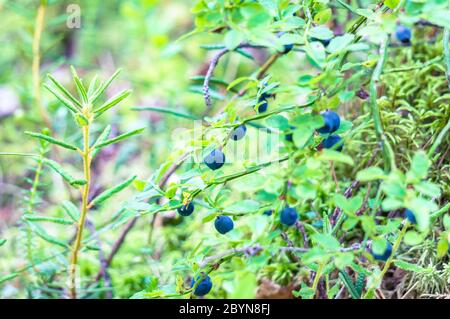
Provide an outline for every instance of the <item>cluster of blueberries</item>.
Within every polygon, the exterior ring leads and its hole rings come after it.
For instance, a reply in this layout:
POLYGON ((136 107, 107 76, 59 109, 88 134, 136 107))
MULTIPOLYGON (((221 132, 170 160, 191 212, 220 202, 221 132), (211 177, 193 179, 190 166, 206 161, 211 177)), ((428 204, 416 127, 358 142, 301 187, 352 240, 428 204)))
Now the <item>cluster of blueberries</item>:
MULTIPOLYGON (((316 130, 320 133, 329 135, 319 144, 319 149, 325 148, 328 149, 334 148, 338 151, 342 151, 343 145, 341 137, 333 133, 339 129, 340 125, 340 117, 335 111, 327 110, 321 114, 324 120, 324 126, 316 130)), ((204 163, 212 170, 220 169, 225 164, 225 154, 219 149, 214 149, 204 157, 204 163)), ((221 234, 226 234, 234 228, 233 220, 229 216, 221 215, 216 218, 214 224, 217 231, 221 234)), ((290 226, 295 224, 298 218, 297 212, 294 208, 287 206, 280 211, 280 221, 283 225, 290 226)), ((212 289, 212 283, 210 278, 207 274, 196 287, 194 294, 198 296, 204 296, 212 289)), ((409 44, 411 37, 411 31, 407 26, 399 25, 396 30, 395 35, 400 42, 404 44, 409 44)), ((259 96, 257 101, 258 109, 258 113, 263 113, 267 111, 270 94, 264 93, 259 96)), ((247 129, 245 125, 240 125, 231 132, 230 137, 232 140, 237 141, 241 139, 245 136, 247 129)), ((385 251, 381 254, 371 253, 376 260, 386 261, 392 253, 392 246, 388 241, 385 251)), ((178 208, 178 213, 182 216, 188 216, 192 214, 194 210, 194 204, 191 202, 178 208)), ((411 223, 415 224, 416 220, 414 215, 411 210, 405 209, 405 216, 411 223)), ((294 46, 293 44, 287 44, 281 53, 286 54, 290 52, 294 46)), ((288 142, 293 142, 293 134, 289 133, 284 137, 288 142)), ((264 215, 271 215, 274 210, 265 210, 264 215)), ((325 45, 329 45, 329 40, 319 40, 325 45)), ((191 283, 191 288, 195 285, 194 278, 191 283)), ((290 128, 295 130, 295 127, 290 128)))

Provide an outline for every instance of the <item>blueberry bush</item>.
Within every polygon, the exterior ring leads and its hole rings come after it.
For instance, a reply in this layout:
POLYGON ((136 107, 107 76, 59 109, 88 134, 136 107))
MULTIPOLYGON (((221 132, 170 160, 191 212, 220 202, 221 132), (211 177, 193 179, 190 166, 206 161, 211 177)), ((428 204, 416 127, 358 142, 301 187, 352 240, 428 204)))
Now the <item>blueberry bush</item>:
POLYGON ((0 29, 0 39, 10 44, 2 49, 0 85, 0 296, 7 298, 279 298, 324 299, 449 298, 450 292, 450 4, 445 0, 336 0, 184 0, 80 1, 73 3, 58 0, 22 1, 0 0, 0 17, 10 22, 0 29))

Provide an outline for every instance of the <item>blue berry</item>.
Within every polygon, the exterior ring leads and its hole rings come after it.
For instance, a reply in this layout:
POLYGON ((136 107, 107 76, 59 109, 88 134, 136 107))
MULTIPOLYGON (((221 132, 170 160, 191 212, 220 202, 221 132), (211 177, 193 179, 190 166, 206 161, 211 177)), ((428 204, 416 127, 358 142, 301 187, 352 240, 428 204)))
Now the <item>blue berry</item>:
POLYGON ((311 38, 311 42, 317 41, 322 43, 324 47, 328 46, 329 42, 330 44, 331 39, 319 39, 312 37, 311 38))
POLYGON ((289 226, 293 225, 296 222, 298 218, 297 211, 293 208, 286 206, 280 213, 280 220, 282 224, 289 226))
POLYGON ((182 206, 177 209, 178 213, 182 216, 188 216, 192 214, 194 210, 194 205, 191 201, 189 204, 185 205, 182 206))
POLYGON ((340 118, 338 114, 336 112, 332 111, 326 111, 321 114, 324 120, 324 126, 318 129, 318 133, 319 132, 323 134, 328 133, 332 133, 339 129, 340 125, 340 118))
MULTIPOLYGON (((209 293, 212 288, 212 284, 211 279, 207 274, 195 288, 194 295, 199 296, 203 296, 209 293)), ((200 280, 201 277, 197 277, 196 280, 192 279, 191 284, 191 289, 193 287, 196 281, 200 280)))
POLYGON ((332 148, 340 152, 342 151, 343 147, 343 145, 341 137, 337 135, 331 135, 322 141, 321 145, 323 148, 330 149, 332 148), (340 145, 336 148, 334 148, 335 145, 339 143, 340 145))
POLYGON ((204 163, 212 170, 216 170, 220 168, 224 165, 225 161, 225 156, 223 152, 218 149, 215 149, 209 153, 204 159, 204 163))
POLYGON ((287 54, 288 53, 293 49, 294 45, 292 44, 286 44, 286 46, 285 44, 283 48, 285 49, 281 52, 284 54, 287 54))
POLYGON ((258 101, 259 106, 258 107, 258 113, 262 113, 266 112, 268 107, 268 103, 266 99, 264 97, 264 99, 260 97, 258 101))
MULTIPOLYGON (((285 140, 291 142, 293 142, 293 134, 292 132, 285 135, 285 140)), ((295 127, 291 126, 291 131, 296 129, 295 127)))
POLYGON ((271 216, 273 212, 273 210, 271 209, 269 210, 267 210, 262 213, 267 216, 271 216))
POLYGON ((407 209, 405 211, 405 216, 409 222, 413 224, 417 224, 417 222, 414 214, 411 210, 407 209))
POLYGON ((231 136, 232 140, 236 141, 241 139, 245 136, 247 129, 245 125, 241 125, 237 127, 236 127, 231 134, 231 136))
POLYGON ((219 233, 224 234, 230 231, 234 228, 234 224, 232 220, 229 216, 218 216, 216 219, 214 224, 216 229, 219 233))
POLYGON ((371 253, 373 257, 377 260, 383 261, 387 261, 391 255, 392 253, 392 245, 388 242, 387 241, 387 245, 384 252, 381 254, 377 254, 372 251, 371 253))
POLYGON ((402 25, 398 25, 395 33, 398 40, 403 43, 405 44, 410 42, 411 36, 411 32, 410 28, 407 27, 402 25))

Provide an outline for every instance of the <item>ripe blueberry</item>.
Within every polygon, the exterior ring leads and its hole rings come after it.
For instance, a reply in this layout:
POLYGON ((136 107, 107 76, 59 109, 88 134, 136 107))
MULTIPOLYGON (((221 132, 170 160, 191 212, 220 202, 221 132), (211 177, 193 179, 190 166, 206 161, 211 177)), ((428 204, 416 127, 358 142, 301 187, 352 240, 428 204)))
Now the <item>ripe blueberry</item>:
POLYGON ((295 209, 287 206, 280 212, 280 220, 282 224, 289 226, 293 225, 297 220, 298 217, 297 212, 295 209))
POLYGON ((258 109, 258 113, 263 113, 267 111, 268 106, 268 102, 265 97, 261 96, 258 100, 258 105, 259 103, 258 109))
POLYGON ((328 149, 330 149, 332 148, 340 152, 342 151, 343 147, 343 145, 341 137, 337 135, 332 135, 328 137, 321 142, 321 147, 328 149), (333 148, 336 144, 341 144, 335 148, 333 148))
POLYGON ((321 114, 324 120, 324 126, 318 129, 319 132, 323 134, 328 133, 332 133, 339 129, 340 125, 340 118, 338 114, 336 112, 328 110, 329 111, 326 111, 321 114))
MULTIPOLYGON (((292 132, 285 135, 285 140, 291 142, 293 141, 293 134, 292 132)), ((295 128, 295 127, 291 126, 291 131, 296 129, 295 128)))
MULTIPOLYGON (((206 275, 197 286, 194 291, 194 295, 199 296, 203 296, 209 293, 212 288, 212 284, 211 279, 208 275, 206 275)), ((197 277, 196 280, 192 279, 191 284, 191 289, 193 287, 196 281, 200 280, 201 277, 197 277)))
POLYGON ((209 153, 204 159, 204 163, 212 170, 216 170, 220 168, 224 165, 225 161, 225 156, 223 152, 218 149, 215 149, 209 153))
POLYGON ((271 209, 269 210, 267 210, 262 213, 267 216, 271 216, 273 212, 273 210, 271 209))
POLYGON ((192 214, 194 210, 194 205, 191 201, 189 204, 185 205, 182 206, 177 209, 178 213, 182 216, 188 216, 192 214))
POLYGON ((373 257, 377 260, 383 261, 387 261, 391 255, 392 253, 392 245, 388 242, 387 241, 387 245, 384 252, 381 254, 377 254, 372 251, 371 253, 373 257))
POLYGON ((246 132, 247 129, 245 125, 241 125, 237 127, 236 127, 231 134, 231 138, 235 141, 242 139, 245 136, 246 132))
POLYGON ((329 42, 330 44, 331 39, 320 39, 312 37, 310 39, 311 42, 321 42, 324 47, 328 46, 329 42))
POLYGON ((411 36, 411 30, 407 27, 402 25, 398 25, 395 33, 398 40, 403 43, 406 44, 410 42, 411 36))
POLYGON ((232 230, 234 226, 234 224, 232 220, 229 216, 218 216, 216 219, 214 224, 216 229, 219 233, 224 234, 232 230))
POLYGON ((289 53, 293 48, 295 46, 292 44, 288 44, 284 45, 282 53, 285 54, 289 53))
POLYGON ((414 214, 411 210, 407 209, 405 211, 405 216, 409 222, 413 224, 417 224, 417 222, 414 214))

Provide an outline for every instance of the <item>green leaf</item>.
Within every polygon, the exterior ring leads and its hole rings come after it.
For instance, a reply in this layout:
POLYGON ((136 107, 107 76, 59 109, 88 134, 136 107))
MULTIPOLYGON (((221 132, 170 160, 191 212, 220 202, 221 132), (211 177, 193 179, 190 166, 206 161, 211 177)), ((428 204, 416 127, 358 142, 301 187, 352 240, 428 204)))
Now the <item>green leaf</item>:
POLYGON ((401 0, 385 0, 384 3, 386 6, 392 9, 395 9, 400 1, 401 0))
POLYGON ((62 202, 62 206, 65 212, 73 221, 78 222, 78 221, 80 218, 80 214, 78 209, 71 201, 67 201, 67 200, 62 202))
POLYGON ((119 103, 131 94, 132 90, 124 90, 111 98, 98 108, 94 110, 95 116, 95 118, 97 118, 103 114, 105 112, 119 103))
POLYGON ((331 53, 335 53, 343 51, 353 40, 355 36, 352 34, 345 34, 341 36, 338 36, 332 39, 327 47, 327 51, 331 53))
POLYGON ((52 75, 48 74, 48 77, 55 86, 61 91, 63 95, 65 95, 67 99, 68 99, 81 110, 82 106, 80 102, 61 84, 55 79, 52 75))
POLYGON ((403 270, 418 273, 422 273, 427 272, 427 269, 424 268, 419 266, 416 264, 409 263, 401 260, 395 260, 394 263, 396 266, 403 270))
POLYGON ((225 34, 224 41, 225 45, 228 50, 234 50, 239 44, 245 40, 245 37, 243 33, 232 29, 225 34))
POLYGON ((76 150, 79 149, 75 146, 68 143, 64 141, 59 140, 44 134, 34 132, 26 131, 24 133, 34 138, 35 138, 47 141, 48 142, 62 147, 68 149, 72 150, 76 150))
POLYGON ((87 183, 86 180, 82 179, 76 179, 69 174, 68 172, 63 169, 61 165, 54 161, 49 159, 43 159, 43 163, 49 167, 54 171, 59 174, 62 178, 72 186, 76 187, 84 185, 87 183))
POLYGON ((28 215, 24 215, 24 217, 27 221, 34 222, 48 222, 65 225, 71 225, 75 222, 62 218, 57 218, 53 217, 41 216, 33 214, 26 214, 28 215))
POLYGON ((299 128, 294 130, 293 133, 293 139, 294 143, 297 148, 302 149, 310 140, 313 134, 314 134, 314 130, 310 128, 306 127, 304 128, 299 128))
POLYGON ((352 280, 346 271, 341 270, 339 273, 339 277, 346 287, 353 299, 359 299, 360 297, 357 290, 354 285, 352 280))
POLYGON ((449 249, 449 245, 448 241, 444 238, 440 238, 440 239, 437 244, 437 254, 438 258, 442 258, 443 257, 447 254, 449 249))
POLYGON ((44 240, 52 244, 66 248, 69 248, 69 246, 64 242, 50 235, 43 229, 34 224, 28 222, 33 232, 38 236, 44 240))
POLYGON ((327 8, 318 12, 314 17, 314 22, 318 24, 324 24, 329 21, 332 16, 332 12, 331 8, 327 8))
POLYGON ((380 179, 384 179, 386 176, 384 172, 381 168, 377 167, 369 167, 367 168, 362 170, 357 173, 356 177, 358 181, 364 182, 376 180, 380 179))
POLYGON ((80 78, 79 78, 75 69, 72 65, 70 68, 72 73, 73 78, 78 92, 82 100, 85 104, 88 104, 88 99, 86 90, 80 78))
POLYGON ((81 109, 79 109, 73 105, 71 101, 70 101, 61 94, 55 89, 46 84, 44 84, 44 87, 51 93, 67 108, 73 113, 75 114, 81 109))
POLYGON ((414 185, 414 188, 421 193, 428 196, 433 198, 437 198, 441 196, 441 192, 440 187, 436 184, 426 181, 422 181, 414 185))
POLYGON ((425 152, 421 151, 417 151, 419 152, 416 152, 412 160, 411 165, 411 171, 416 177, 416 178, 420 180, 425 178, 427 176, 428 170, 431 164, 431 163, 427 156, 425 152))
POLYGON ((327 234, 322 234, 318 233, 312 235, 312 239, 318 243, 319 245, 328 250, 332 250, 332 251, 341 249, 340 248, 340 244, 338 240, 331 235, 327 234))
POLYGON ((424 236, 415 231, 412 230, 407 232, 406 233, 404 237, 404 243, 409 246, 414 246, 418 245, 423 242, 424 238, 424 236))
POLYGON ((112 82, 120 73, 123 70, 119 69, 109 78, 109 79, 98 88, 92 96, 91 99, 91 103, 94 104, 98 99, 105 91, 107 88, 112 82))
POLYGON ((7 241, 6 239, 0 239, 0 247, 4 245, 7 241))
POLYGON ((324 26, 320 25, 322 26, 317 26, 310 29, 309 32, 309 36, 320 40, 328 40, 332 38, 333 38, 334 34, 333 33, 328 27, 324 26))
POLYGON ((98 205, 102 203, 111 197, 124 189, 130 185, 135 180, 137 176, 134 176, 114 187, 106 190, 93 199, 90 204, 91 206, 98 205))
POLYGON ((95 149, 99 149, 111 144, 113 144, 123 140, 127 138, 138 134, 142 132, 145 128, 141 128, 123 134, 111 139, 105 141, 99 144, 95 145, 95 149))
MULTIPOLYGON (((106 141, 109 136, 111 132, 111 125, 107 125, 100 135, 99 136, 94 144, 94 145, 98 145, 106 141)), ((92 153, 92 158, 94 158, 97 156, 101 149, 96 147, 92 153)))
POLYGON ((354 161, 353 160, 350 156, 334 150, 328 149, 323 149, 320 153, 320 154, 317 158, 318 160, 325 161, 331 161, 344 163, 352 166, 354 165, 354 161))
POLYGON ((242 200, 244 201, 240 201, 236 202, 229 206, 224 209, 226 212, 235 214, 248 213, 255 212, 259 210, 260 208, 260 203, 256 201, 252 200, 242 200))

